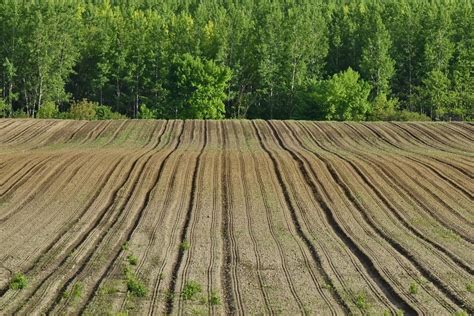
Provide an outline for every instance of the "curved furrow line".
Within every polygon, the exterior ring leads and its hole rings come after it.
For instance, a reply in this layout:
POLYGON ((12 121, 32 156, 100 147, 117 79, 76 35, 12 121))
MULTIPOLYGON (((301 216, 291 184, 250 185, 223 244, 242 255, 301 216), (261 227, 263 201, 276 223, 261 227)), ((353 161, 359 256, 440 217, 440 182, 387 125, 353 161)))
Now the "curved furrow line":
MULTIPOLYGON (((363 280, 377 299, 391 309, 390 303, 387 298, 380 293, 379 289, 365 271, 363 267, 352 253, 338 237, 330 237, 343 248, 340 250, 344 252, 355 270, 363 280)), ((343 276, 342 276, 333 262, 334 260, 325 247, 321 245, 321 255, 323 255, 332 272, 342 287, 342 289, 352 300, 356 306, 356 293, 347 285, 343 276)), ((314 226, 311 220, 307 218, 305 212, 301 211, 300 214, 305 224, 314 238, 316 238, 315 232, 320 232, 319 228, 314 226)), ((292 194, 295 198, 295 202, 299 210, 304 210, 305 208, 293 186, 288 186, 292 194)), ((313 208, 320 209, 321 207, 318 201, 312 200, 313 208)), ((311 188, 305 186, 308 196, 314 196, 314 193, 311 188)), ((319 221, 325 221, 325 217, 324 213, 318 212, 320 216, 319 221)), ((329 277, 325 277, 326 284, 334 284, 329 277)), ((344 296, 335 288, 336 294, 340 297, 344 296)), ((332 231, 332 230, 329 225, 328 229, 332 231)), ((323 268, 323 273, 326 273, 323 268)), ((320 264, 320 265, 322 269, 322 264, 320 264)))
MULTIPOLYGON (((146 263, 149 252, 152 247, 155 243, 156 233, 161 223, 163 223, 166 212, 163 211, 157 214, 157 219, 154 223, 152 232, 150 234, 150 238, 142 255, 135 271, 137 274, 141 274, 142 266, 146 263)), ((175 159, 175 164, 171 173, 172 175, 169 181, 170 185, 167 187, 166 194, 163 205, 162 209, 171 205, 171 199, 172 195, 175 190, 175 180, 179 165, 178 161, 179 162, 183 154, 179 154, 175 159)), ((178 140, 178 146, 175 147, 178 148, 182 141, 182 138, 184 134, 185 124, 182 124, 181 132, 179 133, 178 140)), ((161 179, 162 172, 161 170, 160 177, 161 179)), ((165 165, 162 167, 164 171, 164 169, 165 165)))
POLYGON ((51 182, 49 181, 62 172, 66 168, 67 163, 75 157, 73 157, 68 160, 61 163, 55 165, 52 170, 48 172, 46 164, 51 160, 58 157, 51 156, 38 163, 27 172, 18 179, 6 190, 0 194, 0 198, 8 199, 8 195, 12 194, 27 181, 31 181, 30 174, 33 176, 38 175, 43 175, 42 171, 47 174, 43 177, 41 177, 41 181, 33 183, 34 187, 33 189, 29 190, 25 197, 18 203, 5 214, 0 218, 0 223, 3 223, 7 221, 14 215, 16 210, 21 209, 25 205, 31 201, 39 192, 42 192, 48 187, 44 185, 51 182))
MULTIPOLYGON (((459 237, 463 239, 468 243, 472 243, 472 237, 469 236, 469 232, 465 231, 462 227, 454 228, 458 226, 454 223, 449 224, 450 220, 440 213, 436 212, 426 205, 428 202, 423 198, 422 200, 418 197, 412 192, 405 187, 403 179, 396 173, 385 167, 376 159, 370 158, 366 155, 359 154, 351 151, 358 156, 360 160, 364 161, 370 165, 376 165, 380 170, 382 176, 383 174, 386 183, 390 185, 400 194, 400 190, 404 192, 403 196, 408 196, 413 201, 422 209, 442 225, 455 232, 456 232, 459 237), (396 183, 392 182, 396 180, 396 183)), ((327 133, 328 137, 331 138, 334 143, 336 147, 344 147, 344 145, 330 135, 330 133, 327 133)))
MULTIPOLYGON (((405 152, 413 153, 413 154, 426 157, 428 159, 434 160, 442 164, 450 167, 458 171, 462 174, 471 178, 472 180, 473 176, 469 175, 469 171, 459 166, 452 163, 439 158, 437 158, 431 155, 427 155, 422 152, 411 151, 411 150, 401 147, 388 139, 378 131, 368 124, 360 124, 365 128, 371 132, 379 139, 383 141, 389 145, 397 148, 405 152)), ((419 146, 414 142, 413 143, 411 138, 403 138, 415 146, 419 146)), ((406 133, 406 131, 400 128, 396 125, 391 125, 399 128, 402 132, 406 133)), ((400 137, 402 135, 396 134, 400 137)), ((384 132, 388 132, 385 129, 384 132)), ((383 127, 380 128, 383 129, 383 127)), ((393 132, 395 131, 390 131, 393 132)))
MULTIPOLYGON (((289 209, 293 224, 299 237, 304 243, 312 257, 313 261, 321 272, 327 285, 328 284, 332 284, 330 277, 322 267, 322 263, 319 255, 316 249, 304 231, 299 219, 295 208, 289 196, 289 191, 287 186, 283 179, 283 177, 278 165, 276 158, 271 153, 264 143, 260 133, 254 122, 252 120, 252 125, 261 147, 266 153, 272 162, 273 169, 278 180, 279 186, 281 187, 285 201, 286 207, 289 209)), ((331 294, 333 295, 333 299, 337 302, 344 311, 348 313, 350 310, 346 303, 337 292, 331 294)))
MULTIPOLYGON (((452 300, 453 295, 450 291, 448 286, 443 282, 428 269, 402 245, 379 227, 384 227, 377 222, 365 211, 365 207, 359 202, 352 192, 348 185, 347 185, 331 163, 316 152, 312 151, 302 144, 291 129, 285 124, 287 129, 302 148, 311 153, 317 158, 323 162, 334 180, 342 190, 347 198, 359 212, 367 223, 377 234, 381 238, 391 245, 395 252, 387 249, 396 259, 397 253, 404 257, 427 279, 438 287, 446 295, 452 300)), ((399 260, 397 260, 407 273, 416 280, 418 275, 412 273, 409 267, 399 260)), ((449 304, 447 304, 439 298, 432 297, 437 300, 446 308, 451 312, 455 312, 449 304)), ((462 299, 456 297, 457 301, 455 301, 459 306, 462 299)), ((372 183, 366 182, 369 187, 375 189, 372 183)), ((396 211, 398 220, 401 217, 396 211)), ((432 295, 431 291, 427 291, 428 294, 432 295)), ((402 222, 406 222, 403 218, 402 222)))
POLYGON ((99 139, 103 133, 105 133, 108 128, 112 123, 114 121, 110 120, 112 121, 104 121, 100 122, 103 124, 98 124, 98 130, 96 133, 96 129, 93 130, 89 137, 85 138, 81 143, 81 144, 85 144, 87 142, 93 142, 99 139), (103 125, 101 128, 99 127, 102 125, 103 125))
POLYGON ((6 133, 5 135, 6 139, 0 139, 0 143, 6 144, 17 138, 18 138, 27 133, 37 125, 41 124, 41 120, 39 120, 29 124, 29 121, 22 121, 23 124, 18 124, 21 126, 17 126, 11 130, 10 129, 10 133, 6 133), (20 129, 20 131, 16 130, 20 129), (20 128, 25 127, 22 129, 20 128), (11 134, 13 135, 8 135, 11 134))
MULTIPOLYGON (((394 278, 391 272, 386 268, 385 268, 384 264, 380 264, 377 259, 377 254, 371 257, 373 257, 376 263, 378 263, 378 267, 383 271, 389 280, 401 289, 404 290, 403 286, 394 278)), ((358 272, 363 276, 367 283, 371 288, 373 292, 377 295, 379 295, 379 287, 373 287, 369 279, 365 277, 366 272, 357 268, 358 272)), ((365 225, 360 225, 364 230, 367 235, 372 236, 374 235, 363 226, 365 225)), ((309 170, 315 179, 317 179, 314 169, 313 171, 311 166, 308 170, 309 170)), ((311 164, 305 157, 301 157, 309 167, 311 164)), ((417 305, 418 303, 413 297, 409 297, 407 298, 417 305)), ((272 131, 272 136, 276 135, 278 132, 270 127, 272 131)), ((352 263, 356 266, 358 264, 351 259, 352 263)), ((379 296, 381 301, 384 301, 384 297, 379 296)), ((345 225, 347 229, 350 230, 349 226, 345 225)), ((281 139, 279 133, 277 137, 281 139)), ((320 187, 323 184, 319 183, 320 187)), ((380 244, 379 240, 376 242, 380 244)), ((351 257, 349 253, 348 256, 351 257)), ((350 294, 353 296, 355 294, 350 294)), ((399 260, 396 261, 399 262, 399 260)))
MULTIPOLYGON (((126 126, 131 125, 129 124, 133 121, 129 120, 123 120, 123 121, 120 125, 113 133, 110 138, 104 145, 105 146, 111 145, 113 142, 118 136, 126 126)), ((155 129, 158 125, 159 124, 155 124, 155 129)), ((150 141, 152 136, 152 134, 150 137, 150 141)))
POLYGON ((26 159, 26 162, 25 162, 19 166, 15 170, 11 170, 13 167, 17 166, 18 162, 18 158, 14 157, 5 162, 6 166, 9 162, 14 161, 14 166, 8 166, 11 172, 9 175, 5 175, 5 179, 4 181, 0 183, 0 187, 4 187, 6 183, 13 179, 17 178, 22 171, 27 172, 36 165, 34 164, 28 169, 24 170, 23 168, 28 165, 35 161, 36 161, 40 158, 33 156, 34 157, 30 159, 26 159))
MULTIPOLYGON (((470 193, 470 192, 448 176, 442 173, 441 171, 437 170, 431 165, 429 163, 419 159, 410 155, 400 153, 399 155, 406 159, 411 161, 416 164, 420 164, 437 176, 443 180, 449 183, 449 185, 455 188, 467 197, 472 200, 474 199, 474 195, 470 193)), ((392 152, 387 151, 386 148, 375 142, 371 141, 358 130, 351 124, 346 124, 349 128, 353 130, 358 136, 364 139, 372 147, 376 147, 380 149, 389 154, 392 152)))
MULTIPOLYGON (((277 246, 278 252, 285 278, 293 298, 297 303, 300 310, 304 315, 304 306, 297 292, 284 254, 283 247, 274 230, 274 222, 270 205, 268 204, 269 199, 264 188, 263 178, 260 171, 260 168, 257 167, 258 163, 255 156, 249 146, 247 138, 244 136, 247 148, 251 154, 253 164, 253 170, 255 173, 258 185, 258 191, 262 197, 262 201, 264 205, 267 222, 267 226, 275 245, 277 246)), ((319 293, 324 300, 333 315, 337 314, 331 303, 324 294, 321 287, 317 281, 315 276, 308 262, 309 262, 300 246, 301 253, 305 257, 305 261, 307 268, 311 275, 317 289, 319 293)), ((235 131, 235 126, 233 123, 232 125, 235 135, 239 135, 239 133, 235 131)), ((241 159, 241 166, 244 167, 243 161, 241 159)), ((242 176, 246 173, 243 171, 242 176)))
MULTIPOLYGON (((50 313, 59 306, 59 312, 66 308, 67 300, 60 306, 62 298, 60 294, 65 292, 68 287, 72 286, 81 275, 89 271, 94 269, 93 264, 93 257, 100 252, 101 247, 107 247, 111 239, 115 237, 114 227, 118 227, 115 231, 118 231, 125 221, 131 210, 129 209, 125 210, 127 206, 132 204, 136 199, 135 193, 139 187, 140 178, 149 162, 155 156, 152 149, 142 154, 134 163, 127 176, 127 180, 123 182, 123 189, 127 182, 132 182, 130 185, 131 189, 127 190, 126 196, 122 198, 123 202, 118 208, 117 214, 110 225, 106 232, 102 234, 92 251, 88 254, 86 259, 79 269, 66 281, 57 295, 53 304, 49 306, 48 313, 50 313), (130 176, 136 168, 136 163, 143 158, 144 160, 137 170, 135 178, 130 176)), ((82 305, 77 308, 83 313, 102 282, 108 274, 122 253, 122 246, 124 242, 115 242, 115 246, 113 250, 115 254, 108 264, 106 268, 97 281, 94 281, 94 285, 91 291, 87 294, 87 299, 82 301, 82 305)), ((128 227, 126 232, 127 238, 132 234, 142 217, 150 196, 151 188, 145 196, 145 201, 141 206, 138 212, 134 217, 132 227, 128 227)), ((168 124, 166 124, 158 138, 160 141, 155 145, 155 149, 160 143, 164 132, 168 124)), ((163 158, 166 159, 174 152, 174 148, 163 158)), ((170 141, 167 139, 164 146, 170 141)), ((116 196, 113 201, 118 200, 116 196)), ((116 207, 111 209, 115 211, 116 207)))
MULTIPOLYGON (((245 210, 247 221, 247 225, 250 237, 252 242, 253 250, 255 254, 256 266, 257 271, 256 271, 261 292, 263 299, 265 303, 265 307, 266 311, 270 314, 275 314, 274 310, 271 308, 270 303, 269 295, 266 291, 261 273, 262 266, 260 256, 259 254, 260 252, 258 245, 252 225, 251 215, 248 213, 253 211, 249 198, 247 190, 245 190, 245 165, 242 159, 241 152, 239 151, 240 178, 240 182, 244 190, 244 200, 245 210)), ((228 184, 232 186, 232 182, 228 184)))
MULTIPOLYGON (((216 268, 216 257, 218 257, 217 251, 218 247, 218 242, 216 238, 216 232, 220 232, 221 228, 218 224, 219 197, 221 195, 219 183, 219 176, 221 172, 222 164, 222 125, 215 121, 217 144, 219 152, 218 157, 213 164, 212 179, 211 187, 214 188, 212 194, 212 204, 211 223, 209 233, 211 244, 209 252, 209 258, 207 270, 207 291, 208 297, 211 297, 215 284, 213 275, 216 268)), ((217 306, 209 303, 208 313, 214 315, 217 311, 217 306)))
POLYGON ((1 125, 0 126, 0 130, 7 129, 5 128, 9 127, 14 124, 18 122, 17 120, 7 119, 1 119, 0 122, 3 124, 1 125), (4 124, 2 123, 7 122, 4 124))
MULTIPOLYGON (((186 256, 185 264, 182 271, 181 276, 182 280, 181 285, 181 292, 183 289, 185 280, 189 279, 189 267, 190 261, 193 255, 194 250, 192 245, 194 245, 194 235, 195 227, 198 221, 200 212, 199 202, 199 198, 202 194, 200 188, 204 186, 204 172, 206 168, 206 161, 205 157, 201 163, 202 165, 198 177, 198 183, 196 191, 196 204, 194 208, 193 217, 191 221, 191 227, 189 233, 190 238, 189 239, 191 246, 187 252, 185 258, 186 256)), ((251 226, 251 221, 250 217, 247 217, 251 238, 256 256, 259 282, 264 300, 266 304, 266 308, 267 312, 272 313, 270 306, 268 295, 263 285, 263 279, 260 273, 260 269, 261 265, 260 258, 258 254, 258 245, 251 226)), ((183 307, 182 300, 179 300, 179 314, 183 314, 183 307)), ((210 129, 206 127, 205 133, 208 133, 205 139, 208 140, 210 139, 210 129)), ((247 204, 249 202, 247 196, 245 196, 246 202, 247 204)), ((206 120, 204 124, 209 124, 206 120)), ((206 144, 210 141, 205 141, 205 145, 206 144)), ((203 156, 204 158, 206 154, 204 152, 203 156)), ((217 174, 213 176, 217 178, 217 174)), ((205 150, 206 145, 203 150, 205 150)))
POLYGON ((465 145, 458 143, 463 140, 459 138, 454 138, 450 137, 450 133, 442 133, 445 138, 441 137, 434 132, 434 128, 436 128, 440 126, 435 124, 433 128, 426 128, 426 125, 424 124, 406 123, 407 128, 410 128, 419 135, 421 134, 424 135, 430 139, 449 148, 452 148, 464 152, 466 151, 465 145))
MULTIPOLYGON (((209 233, 211 242, 209 254, 209 259, 207 271, 207 289, 208 297, 211 297, 214 287, 214 280, 213 275, 215 268, 215 259, 217 256, 217 250, 218 246, 216 238, 214 233, 220 230, 220 226, 218 229, 217 216, 217 212, 219 205, 219 195, 217 191, 218 189, 219 178, 221 163, 221 153, 219 153, 219 163, 213 163, 212 180, 212 185, 211 185, 214 189, 212 195, 212 209, 210 230, 209 233)), ((216 312, 217 306, 209 304, 208 313, 211 314, 215 314, 216 312)), ((220 137, 221 130, 219 124, 217 124, 218 130, 218 144, 221 144, 220 137)))
POLYGON ((240 289, 241 288, 237 270, 237 263, 240 261, 239 256, 238 245, 236 241, 234 233, 233 214, 232 192, 227 185, 231 182, 231 167, 229 161, 229 145, 230 143, 229 134, 226 128, 228 125, 221 121, 223 127, 222 166, 223 164, 221 186, 222 196, 222 228, 221 233, 223 241, 223 255, 222 283, 222 287, 224 291, 226 310, 227 313, 243 315, 245 310, 240 289))
POLYGON ((473 135, 474 131, 473 125, 468 122, 451 122, 451 125, 454 126, 467 135, 473 135))
MULTIPOLYGON (((163 158, 158 169, 157 174, 154 178, 150 187, 147 191, 135 217, 132 226, 127 229, 126 238, 119 243, 114 255, 112 259, 104 271, 100 276, 98 281, 96 281, 85 302, 79 309, 80 313, 83 313, 98 291, 101 284, 105 279, 109 275, 116 265, 123 252, 121 247, 125 242, 130 241, 140 223, 151 197, 151 193, 155 191, 164 169, 172 154, 175 153, 181 142, 184 130, 184 123, 178 136, 178 140, 173 148, 163 158)), ((170 139, 165 142, 169 143, 170 139)), ((173 123, 169 125, 174 125, 174 121, 173 123)))
MULTIPOLYGON (((38 269, 40 263, 44 262, 44 264, 41 264, 42 267, 47 266, 50 261, 53 260, 52 253, 55 247, 57 247, 60 242, 60 239, 64 237, 63 234, 58 234, 56 238, 51 242, 47 246, 45 251, 32 263, 30 267, 27 268, 22 272, 26 275, 35 275, 34 271, 38 269)), ((97 190, 83 210, 70 225, 65 226, 63 233, 67 232, 74 227, 77 223, 84 215, 86 213, 97 198, 101 190, 97 190)), ((124 157, 122 159, 118 160, 116 164, 111 168, 109 172, 105 174, 103 178, 105 181, 101 183, 96 187, 101 188, 107 180, 111 181, 112 180, 111 176, 115 171, 120 163, 123 161, 124 157)), ((8 287, 0 290, 0 299, 8 289, 8 287)), ((71 247, 74 248, 74 245, 71 247)))
POLYGON ((87 125, 92 121, 81 121, 82 125, 81 125, 73 132, 71 134, 64 143, 68 143, 72 142, 73 138, 87 125))
MULTIPOLYGON (((142 267, 145 262, 151 248, 155 244, 156 233, 159 225, 163 223, 163 220, 166 214, 164 210, 171 202, 171 196, 175 189, 175 180, 180 160, 183 155, 182 153, 174 159, 175 163, 171 178, 169 181, 170 185, 167 187, 164 206, 162 207, 162 211, 158 213, 157 219, 154 223, 151 237, 141 258, 135 271, 137 275, 143 274, 141 272, 142 267)), ((156 184, 149 190, 145 196, 147 200, 145 204, 142 203, 142 209, 147 207, 149 199, 151 198, 151 192, 155 190, 158 186, 158 181, 162 178, 162 173, 166 166, 167 162, 165 161, 160 164, 159 174, 156 180, 156 184)), ((185 124, 183 123, 179 134, 177 138, 177 143, 170 153, 166 158, 167 159, 177 150, 183 139, 185 128, 185 124)), ((110 266, 108 274, 110 274, 117 263, 121 255, 120 253, 114 260, 115 261, 112 266, 110 266)), ((158 295, 158 286, 154 289, 151 301, 153 305, 154 298, 158 295)), ((131 241, 134 233, 133 231, 127 241, 131 241)), ((97 289, 93 291, 95 294, 101 284, 97 283, 97 289)), ((171 241, 167 249, 167 254, 171 246, 171 241)), ((177 224, 175 224, 172 231, 176 230, 177 224)), ((160 275, 165 265, 163 264, 160 271, 160 275)), ((170 125, 174 125, 177 121, 173 121, 170 125)), ((158 282, 159 284, 162 278, 158 278, 158 282)), ((85 305, 84 309, 88 307, 85 305)), ((121 304, 124 305, 125 301, 121 304)), ((138 223, 136 229, 138 228, 138 223)))
POLYGON ((28 135, 26 135, 20 139, 16 141, 15 142, 16 145, 20 145, 32 143, 38 144, 35 146, 39 147, 41 143, 43 143, 45 139, 48 139, 48 135, 51 134, 55 130, 61 130, 64 124, 64 122, 60 121, 62 122, 55 122, 55 124, 49 124, 49 122, 44 122, 45 125, 42 127, 40 127, 28 135))
MULTIPOLYGON (((400 162, 397 157, 390 157, 392 156, 384 157, 378 154, 374 153, 370 155, 371 159, 377 159, 378 156, 382 162, 386 162, 388 160, 394 160, 394 166, 396 166, 402 162, 403 167, 407 165, 414 169, 414 173, 407 172, 406 168, 399 167, 401 173, 405 175, 404 179, 409 179, 415 183, 417 188, 422 188, 422 191, 429 195, 432 199, 436 200, 438 204, 442 205, 443 207, 447 209, 456 217, 462 222, 467 222, 471 225, 473 223, 462 214, 455 209, 437 194, 427 187, 426 185, 419 181, 415 175, 424 169, 420 170, 418 165, 416 163, 414 166, 409 163, 405 161, 400 162)), ((429 178, 424 178, 431 185, 436 188, 441 192, 451 198, 449 202, 457 204, 456 199, 451 196, 445 189, 440 187, 435 181, 430 181, 429 178)), ((359 152, 360 150, 351 148, 351 152, 359 152)), ((362 152, 361 152, 360 156, 369 156, 362 152)))
MULTIPOLYGON (((423 130, 417 129, 415 128, 417 132, 418 132, 424 135, 429 138, 432 142, 432 143, 429 142, 425 140, 420 137, 410 129, 410 126, 404 126, 404 124, 400 124, 396 122, 390 122, 390 124, 398 127, 398 128, 403 130, 411 136, 412 138, 417 140, 423 144, 429 147, 434 148, 438 150, 452 154, 459 155, 463 155, 463 152, 460 152, 449 150, 448 149, 438 145, 440 142, 436 140, 433 136, 429 135, 425 132, 423 130)), ((453 147, 449 147, 450 149, 453 147)))
POLYGON ((90 124, 91 122, 93 126, 91 127, 85 136, 79 142, 80 145, 84 144, 93 138, 95 133, 96 134, 98 133, 105 127, 102 125, 105 125, 105 121, 89 121, 90 124))
MULTIPOLYGON (((29 142, 30 141, 39 135, 43 135, 45 134, 47 135, 51 129, 55 129, 60 123, 53 124, 49 124, 49 122, 44 120, 40 120, 40 123, 33 129, 29 128, 26 133, 22 134, 20 137, 16 137, 13 139, 9 141, 5 142, 5 143, 13 145, 22 145, 29 142)), ((34 140, 39 142, 41 140, 34 140)))
MULTIPOLYGON (((392 195, 384 191, 382 186, 376 186, 370 178, 370 173, 362 167, 358 167, 351 159, 346 158, 340 154, 330 150, 319 142, 318 143, 317 137, 303 124, 300 125, 320 148, 327 152, 332 154, 349 164, 353 169, 357 173, 367 186, 369 186, 376 195, 392 213, 396 218, 396 219, 402 223, 404 227, 408 229, 413 235, 427 243, 441 253, 448 257, 467 272, 473 274, 474 271, 472 267, 443 246, 435 241, 427 237, 408 221, 398 209, 403 209, 395 200, 391 201, 385 197, 392 195)), ((385 180, 390 181, 386 177, 385 180)))
MULTIPOLYGON (((340 240, 343 241, 347 248, 357 257, 364 268, 378 286, 380 290, 394 306, 410 313, 416 313, 415 309, 402 298, 395 290, 390 283, 386 281, 374 264, 372 260, 349 236, 337 221, 333 212, 322 196, 321 192, 319 192, 318 187, 313 181, 309 174, 304 160, 285 146, 277 133, 273 130, 272 125, 268 124, 273 131, 273 135, 276 139, 277 142, 284 151, 288 152, 295 162, 297 162, 299 169, 308 185, 311 189, 315 198, 316 198, 325 214, 327 220, 340 240)), ((261 146, 265 146, 263 142, 261 146)))
MULTIPOLYGON (((18 304, 14 313, 20 312, 28 303, 33 306, 29 309, 35 308, 35 305, 42 301, 43 296, 48 292, 48 289, 55 281, 60 279, 61 275, 67 275, 66 268, 72 268, 72 263, 69 261, 75 261, 80 255, 82 249, 87 240, 91 235, 94 230, 99 230, 99 238, 103 236, 103 232, 108 230, 108 226, 109 218, 105 216, 108 212, 115 205, 117 194, 128 178, 129 178, 133 168, 130 168, 123 180, 109 196, 106 207, 102 208, 98 213, 98 215, 87 228, 85 232, 72 248, 69 256, 64 256, 61 261, 53 267, 50 267, 49 273, 41 279, 37 285, 32 288, 30 293, 18 304), (31 301, 34 297, 40 295, 33 304, 31 301), (98 229, 102 226, 105 226, 103 230, 98 229)), ((94 250, 94 247, 86 252, 91 255, 94 250)), ((80 266, 82 266, 83 262, 79 262, 80 266)), ((137 159, 133 162, 136 163, 137 159)))
POLYGON ((457 140, 464 138, 464 139, 468 141, 466 142, 472 146, 472 142, 474 142, 474 137, 471 137, 472 134, 466 134, 463 129, 458 129, 457 127, 459 126, 455 126, 458 124, 445 123, 447 124, 443 124, 442 127, 448 129, 453 134, 459 135, 458 136, 453 138, 457 140))
MULTIPOLYGON (((118 215, 113 218, 112 223, 108 223, 110 218, 105 216, 110 211, 114 211, 118 198, 119 194, 131 178, 134 170, 141 159, 151 151, 143 153, 136 158, 121 183, 113 190, 111 195, 110 195, 105 207, 103 207, 95 219, 86 231, 71 249, 71 254, 76 253, 75 257, 79 256, 81 249, 96 228, 104 225, 109 227, 113 227, 109 224, 115 224, 119 217, 118 215)), ((75 258, 65 256, 56 268, 56 270, 51 271, 35 288, 33 292, 17 309, 17 311, 21 310, 30 298, 34 297, 44 284, 56 274, 60 274, 61 268, 68 264, 68 260, 73 261, 75 258)), ((90 248, 87 254, 88 258, 90 258, 94 252, 95 249, 108 231, 108 229, 104 229, 99 232, 100 235, 92 248, 90 248)), ((83 263, 78 269, 83 269, 85 265, 83 263)), ((47 289, 45 289, 40 296, 44 295, 47 289)), ((53 279, 50 284, 56 281, 53 279)), ((68 281, 72 281, 71 277, 68 281)), ((64 290, 67 286, 63 286, 64 290)), ((149 156, 147 162, 151 156, 149 156)))
MULTIPOLYGON (((167 187, 163 205, 154 223, 152 233, 146 249, 137 267, 136 272, 138 274, 142 274, 141 271, 142 266, 146 261, 149 252, 155 243, 159 226, 161 224, 165 221, 166 216, 169 214, 166 210, 171 206, 173 202, 172 197, 176 192, 184 192, 186 182, 190 177, 190 171, 187 167, 183 180, 184 180, 180 191, 175 184, 176 176, 178 174, 178 170, 181 165, 184 154, 180 153, 174 160, 174 165, 171 173, 171 177, 169 181, 170 185, 167 187)), ((151 281, 153 288, 150 304, 148 311, 148 315, 155 315, 159 298, 160 287, 162 283, 163 277, 162 279, 163 272, 166 267, 167 263, 166 259, 174 246, 173 241, 177 233, 179 222, 181 215, 180 210, 184 208, 185 199, 180 199, 176 208, 179 211, 174 222, 170 233, 165 235, 165 240, 168 240, 167 246, 162 257, 164 258, 158 271, 156 274, 156 278, 151 281)))
MULTIPOLYGON (((189 225, 192 217, 192 213, 196 199, 196 194, 197 174, 201 164, 201 158, 208 141, 207 129, 207 121, 204 121, 204 141, 203 145, 200 150, 199 154, 196 160, 192 177, 191 190, 190 197, 188 205, 185 216, 184 224, 180 234, 179 240, 181 245, 185 241, 188 235, 189 225)), ((176 289, 176 283, 179 271, 181 267, 185 251, 184 249, 179 249, 178 256, 173 266, 172 270, 171 279, 168 289, 169 293, 174 293, 176 289)), ((166 310, 169 315, 173 312, 174 304, 174 300, 168 298, 166 305, 166 310)))

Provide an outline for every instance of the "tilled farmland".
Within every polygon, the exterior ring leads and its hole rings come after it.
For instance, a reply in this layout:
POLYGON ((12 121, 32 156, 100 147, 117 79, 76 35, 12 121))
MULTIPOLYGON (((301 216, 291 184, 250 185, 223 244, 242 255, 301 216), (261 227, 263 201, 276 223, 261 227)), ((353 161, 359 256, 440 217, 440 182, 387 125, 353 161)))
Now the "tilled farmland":
POLYGON ((474 313, 474 125, 466 123, 352 123, 285 121, 73 121, 0 119, 0 314, 20 313, 95 314, 127 312, 134 314, 323 314, 377 314, 392 313, 446 315, 458 312, 474 313), (13 287, 12 282, 19 273, 28 281, 21 289, 13 287))

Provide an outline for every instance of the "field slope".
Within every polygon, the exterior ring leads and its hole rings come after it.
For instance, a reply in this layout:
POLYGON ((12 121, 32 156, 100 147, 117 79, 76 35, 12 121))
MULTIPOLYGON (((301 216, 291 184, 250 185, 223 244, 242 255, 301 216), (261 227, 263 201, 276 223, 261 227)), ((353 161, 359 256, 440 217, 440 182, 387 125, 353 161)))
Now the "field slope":
POLYGON ((378 314, 403 312, 407 314, 452 314, 463 310, 471 315, 474 310, 474 125, 466 123, 354 123, 283 121, 75 121, 2 119, 0 123, 0 314, 22 313, 89 314, 128 312, 139 314, 233 313, 238 314, 378 314), (18 272, 28 280, 23 290, 10 285, 18 272))

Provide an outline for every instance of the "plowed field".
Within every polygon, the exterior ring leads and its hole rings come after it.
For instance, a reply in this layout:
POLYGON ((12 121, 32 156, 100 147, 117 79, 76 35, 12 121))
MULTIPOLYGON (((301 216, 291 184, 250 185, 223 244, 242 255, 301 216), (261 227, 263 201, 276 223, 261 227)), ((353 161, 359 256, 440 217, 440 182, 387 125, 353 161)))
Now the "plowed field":
POLYGON ((375 314, 392 313, 446 315, 463 310, 471 315, 474 311, 474 125, 466 123, 352 123, 279 121, 92 121, 18 120, 0 120, 0 314, 20 313, 91 314, 125 312, 153 315, 166 313, 259 314, 375 314), (22 289, 11 289, 10 282, 16 273, 24 273, 29 283, 22 289))

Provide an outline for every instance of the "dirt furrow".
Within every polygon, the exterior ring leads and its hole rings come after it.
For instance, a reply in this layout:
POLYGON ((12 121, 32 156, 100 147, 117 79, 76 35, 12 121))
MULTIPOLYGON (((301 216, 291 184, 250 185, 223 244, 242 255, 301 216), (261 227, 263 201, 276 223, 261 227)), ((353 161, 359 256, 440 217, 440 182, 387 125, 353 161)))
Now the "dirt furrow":
MULTIPOLYGON (((423 276, 441 289, 451 300, 454 296, 455 298, 454 302, 461 306, 460 303, 464 301, 449 290, 449 287, 421 263, 411 254, 410 250, 407 249, 397 241, 392 238, 390 234, 385 233, 383 230, 383 225, 377 222, 365 211, 366 207, 360 203, 356 197, 353 194, 351 190, 338 173, 335 167, 326 159, 317 153, 306 148, 310 152, 313 153, 316 157, 324 162, 334 181, 340 186, 347 198, 356 208, 362 215, 364 219, 372 229, 374 229, 381 238, 389 243, 397 252, 403 256, 415 266, 423 276)), ((452 312, 456 311, 449 305, 441 301, 440 303, 452 312)), ((417 279, 416 275, 412 274, 409 269, 405 268, 405 271, 415 279, 417 279)), ((305 148, 291 130, 293 137, 291 138, 297 140, 302 148, 305 148)), ((371 182, 366 182, 366 184, 375 189, 371 182)), ((397 254, 389 249, 388 250, 394 257, 397 254)), ((398 218, 400 219, 400 216, 397 211, 398 218)), ((399 265, 404 265, 401 261, 399 265)), ((286 124, 287 128, 290 124, 286 124)), ((439 300, 441 298, 434 298, 439 300)))

